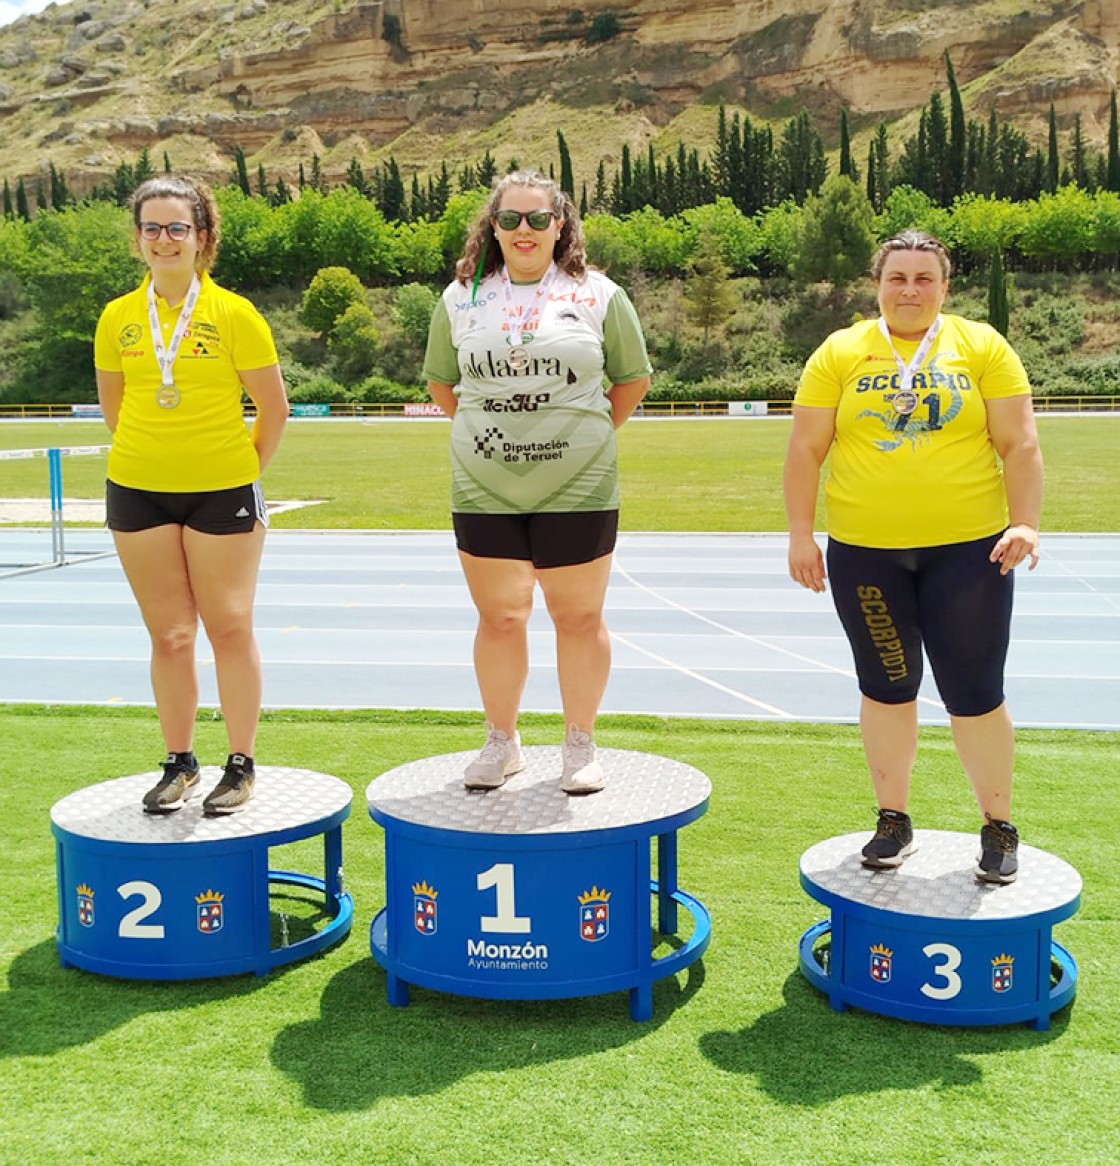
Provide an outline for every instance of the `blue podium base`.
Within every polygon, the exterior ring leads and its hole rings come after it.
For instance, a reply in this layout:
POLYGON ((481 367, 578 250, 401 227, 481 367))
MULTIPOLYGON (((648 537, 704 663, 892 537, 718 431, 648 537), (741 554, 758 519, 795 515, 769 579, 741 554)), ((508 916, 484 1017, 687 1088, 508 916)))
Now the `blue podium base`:
MULTIPOLYGON (((350 813, 352 793, 347 784, 331 776, 305 771, 261 766, 257 771, 256 796, 240 814, 207 819, 201 812, 201 795, 171 815, 146 815, 140 799, 158 775, 142 774, 101 783, 69 795, 51 808, 52 830, 56 839, 60 917, 57 939, 61 964, 124 979, 190 980, 253 972, 260 975, 316 953, 345 938, 352 926, 354 903, 342 885, 341 823, 350 813), (281 945, 272 947, 271 891, 294 886, 321 896, 328 921, 312 934, 288 943, 288 919, 281 913, 281 945), (325 877, 269 868, 269 847, 322 834, 325 877)), ((220 769, 203 769, 203 794, 219 779, 220 769)))
POLYGON ((629 991, 631 1017, 644 1021, 653 1015, 653 983, 699 960, 711 940, 711 915, 702 902, 677 886, 677 830, 706 812, 711 786, 706 776, 691 767, 654 755, 605 749, 598 752, 609 782, 605 790, 587 797, 570 798, 559 789, 560 749, 525 748, 526 768, 499 789, 480 793, 463 789, 463 769, 475 754, 459 753, 409 763, 377 778, 367 790, 371 816, 385 829, 387 902, 370 927, 371 952, 388 973, 387 995, 391 1005, 406 1006, 411 984, 459 995, 498 999, 557 999, 629 991), (654 924, 663 936, 676 936, 680 907, 692 917, 691 931, 676 950, 655 959, 652 944, 654 924))
POLYGON ((808 981, 827 995, 838 1012, 853 1006, 876 1013, 923 1023, 976 1026, 1027 1022, 1037 1029, 1049 1028, 1051 1014, 1073 1001, 1079 970, 1071 953, 1052 938, 1052 924, 1073 915, 1080 903, 1081 877, 1065 861, 1029 846, 1020 846, 1020 878, 1005 886, 976 879, 977 836, 939 831, 916 831, 917 852, 892 871, 863 868, 860 853, 868 834, 846 835, 817 844, 802 855, 800 877, 806 892, 831 908, 832 917, 809 928, 799 942, 799 965, 808 981))
MULTIPOLYGON (((690 912, 694 924, 691 936, 680 948, 664 956, 653 959, 646 976, 635 986, 633 974, 628 972, 595 980, 584 979, 568 984, 552 984, 546 991, 531 983, 507 985, 488 984, 458 976, 433 973, 425 969, 394 964, 389 955, 387 909, 382 909, 371 923, 370 940, 372 954, 389 973, 388 998, 390 1004, 399 1007, 408 1006, 410 984, 458 995, 499 999, 573 998, 630 990, 630 1013, 633 1020, 642 1021, 652 1018, 652 987, 654 982, 686 968, 706 952, 711 940, 711 916, 706 906, 692 895, 677 889, 671 897, 675 904, 690 912)), ((660 894, 659 883, 651 880, 650 891, 655 898, 660 894)))

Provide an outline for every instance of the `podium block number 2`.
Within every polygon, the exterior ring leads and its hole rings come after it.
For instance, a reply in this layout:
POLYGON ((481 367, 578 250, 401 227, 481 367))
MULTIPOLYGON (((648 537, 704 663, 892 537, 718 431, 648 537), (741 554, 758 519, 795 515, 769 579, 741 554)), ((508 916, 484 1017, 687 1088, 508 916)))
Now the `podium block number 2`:
POLYGON ((956 997, 961 992, 962 982, 956 970, 960 965, 962 958, 960 950, 951 944, 943 943, 930 943, 923 948, 923 954, 929 957, 943 957, 943 962, 934 964, 934 976, 944 980, 944 984, 934 985, 927 982, 921 985, 920 990, 923 994, 933 999, 946 1000, 956 997))
POLYGON ((158 887, 150 882, 135 880, 120 885, 117 889, 119 895, 126 900, 137 896, 141 896, 142 902, 123 916, 119 924, 118 933, 122 938, 153 939, 164 939, 166 930, 163 925, 142 922, 158 910, 162 902, 162 895, 158 887))
POLYGON ((498 863, 477 875, 477 889, 483 891, 492 887, 496 889, 496 900, 497 914, 480 917, 480 928, 483 933, 529 934, 532 928, 532 917, 516 915, 514 865, 510 863, 498 863))

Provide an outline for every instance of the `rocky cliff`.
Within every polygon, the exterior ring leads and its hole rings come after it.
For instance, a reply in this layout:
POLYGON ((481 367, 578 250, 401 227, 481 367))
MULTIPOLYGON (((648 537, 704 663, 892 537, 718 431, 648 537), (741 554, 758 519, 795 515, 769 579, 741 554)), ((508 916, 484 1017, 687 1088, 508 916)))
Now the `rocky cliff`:
POLYGON ((275 176, 320 153, 328 173, 342 174, 352 156, 369 162, 392 151, 406 170, 427 170, 444 158, 453 167, 489 148, 500 161, 544 162, 554 157, 556 128, 564 130, 577 166, 587 176, 604 156, 612 164, 622 141, 707 146, 719 101, 743 108, 755 118, 783 118, 806 106, 833 137, 840 108, 847 106, 857 129, 904 116, 944 85, 943 53, 950 52, 973 117, 994 106, 1041 139, 1051 100, 1066 126, 1078 112, 1089 141, 1103 143, 1110 94, 1120 71, 1120 0, 591 0, 241 0, 216 7, 209 0, 72 0, 0 29, 0 176, 32 177, 53 161, 79 190, 148 146, 154 154, 225 177, 235 144, 275 176))

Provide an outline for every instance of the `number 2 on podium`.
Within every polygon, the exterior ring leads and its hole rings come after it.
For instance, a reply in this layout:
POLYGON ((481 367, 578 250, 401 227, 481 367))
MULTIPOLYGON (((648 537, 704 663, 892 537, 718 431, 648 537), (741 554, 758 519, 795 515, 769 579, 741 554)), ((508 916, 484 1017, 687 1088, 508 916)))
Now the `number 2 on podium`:
POLYGON ((529 934, 532 928, 532 917, 516 915, 514 868, 513 863, 498 863, 477 875, 477 889, 483 891, 492 887, 496 889, 496 900, 497 914, 490 916, 480 916, 480 930, 485 933, 502 933, 529 934))

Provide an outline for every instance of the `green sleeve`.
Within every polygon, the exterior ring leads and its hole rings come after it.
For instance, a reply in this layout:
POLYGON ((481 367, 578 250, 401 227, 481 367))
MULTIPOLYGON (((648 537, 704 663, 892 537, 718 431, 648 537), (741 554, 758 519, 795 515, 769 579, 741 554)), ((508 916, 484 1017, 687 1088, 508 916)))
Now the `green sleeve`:
POLYGON ((434 308, 428 335, 422 373, 425 380, 448 385, 457 385, 460 378, 457 351, 452 342, 450 319, 448 315, 445 300, 441 297, 434 308))
POLYGON ((619 288, 610 299, 604 319, 604 351, 606 375, 612 384, 620 384, 636 380, 651 373, 651 367, 641 326, 634 307, 625 291, 619 288))

